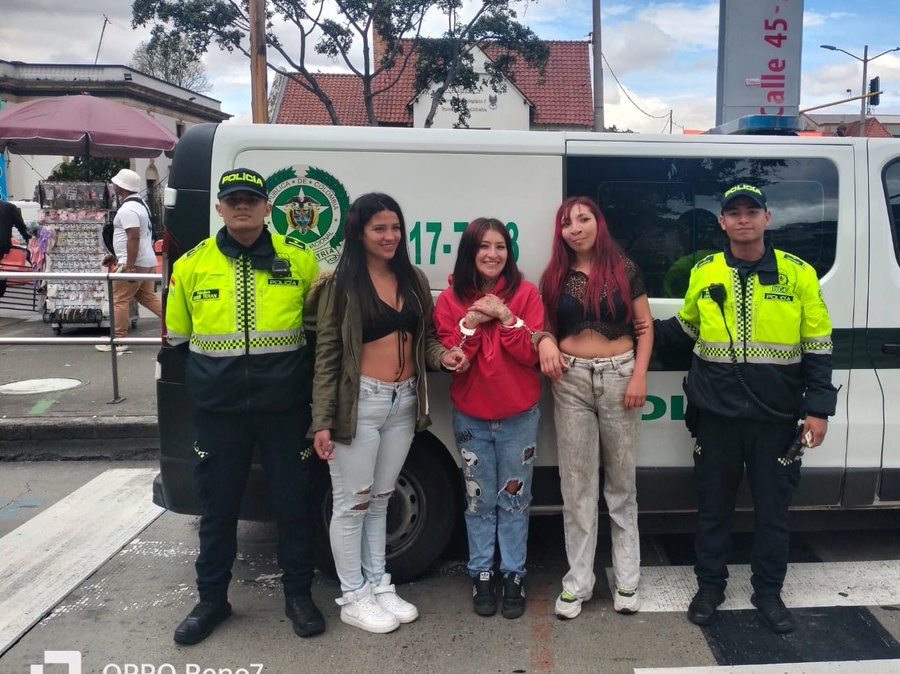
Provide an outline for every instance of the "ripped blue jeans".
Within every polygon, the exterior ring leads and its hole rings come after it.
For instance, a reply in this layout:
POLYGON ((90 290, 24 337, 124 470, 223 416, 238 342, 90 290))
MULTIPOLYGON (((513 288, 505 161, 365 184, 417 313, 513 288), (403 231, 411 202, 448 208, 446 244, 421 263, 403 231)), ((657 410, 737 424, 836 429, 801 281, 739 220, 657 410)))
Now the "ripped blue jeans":
POLYGON ((457 447, 461 455, 465 484, 465 513, 469 550, 468 570, 471 577, 494 568, 495 540, 499 543, 501 573, 525 574, 525 567, 530 504, 532 496, 532 477, 539 417, 536 405, 522 413, 498 420, 489 420, 473 417, 453 409, 453 426, 457 447))

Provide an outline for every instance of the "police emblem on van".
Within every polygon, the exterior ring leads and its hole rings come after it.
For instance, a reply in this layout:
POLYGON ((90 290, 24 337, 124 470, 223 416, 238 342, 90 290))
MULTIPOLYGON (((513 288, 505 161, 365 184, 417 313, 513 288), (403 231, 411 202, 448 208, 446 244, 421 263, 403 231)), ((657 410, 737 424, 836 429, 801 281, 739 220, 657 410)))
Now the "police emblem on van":
POLYGON ((269 217, 271 226, 278 233, 307 245, 314 251, 317 261, 326 265, 334 265, 338 259, 343 233, 343 221, 350 204, 350 199, 342 183, 328 172, 316 167, 300 165, 281 168, 266 179, 272 211, 269 217))

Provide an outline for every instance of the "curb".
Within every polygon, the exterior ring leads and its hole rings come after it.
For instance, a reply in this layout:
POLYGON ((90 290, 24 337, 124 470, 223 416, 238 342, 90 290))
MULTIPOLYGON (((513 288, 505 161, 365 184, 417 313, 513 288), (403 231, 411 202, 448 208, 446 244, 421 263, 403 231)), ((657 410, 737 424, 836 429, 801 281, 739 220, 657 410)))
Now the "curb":
POLYGON ((158 458, 160 442, 157 416, 134 416, 112 417, 44 417, 40 418, 18 417, 0 418, 0 461, 79 460, 103 459, 110 460, 133 460, 158 458))

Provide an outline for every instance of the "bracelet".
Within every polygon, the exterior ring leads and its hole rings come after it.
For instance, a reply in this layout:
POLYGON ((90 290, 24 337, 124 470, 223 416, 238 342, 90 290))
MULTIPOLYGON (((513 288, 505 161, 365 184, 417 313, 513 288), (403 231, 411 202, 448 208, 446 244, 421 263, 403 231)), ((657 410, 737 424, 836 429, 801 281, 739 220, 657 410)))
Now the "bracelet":
POLYGON ((464 326, 465 315, 459 322, 459 328, 462 335, 466 337, 470 337, 475 335, 475 328, 468 328, 464 326))

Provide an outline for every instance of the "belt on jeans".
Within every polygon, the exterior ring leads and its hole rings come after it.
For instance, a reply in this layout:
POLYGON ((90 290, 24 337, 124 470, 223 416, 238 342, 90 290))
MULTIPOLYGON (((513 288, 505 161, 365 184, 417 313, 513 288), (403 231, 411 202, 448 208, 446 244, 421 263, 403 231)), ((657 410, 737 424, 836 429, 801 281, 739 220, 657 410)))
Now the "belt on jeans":
POLYGON ((632 361, 635 357, 633 351, 629 351, 622 354, 607 357, 581 358, 570 355, 563 352, 563 357, 572 365, 593 366, 607 364, 615 368, 625 363, 632 361))

